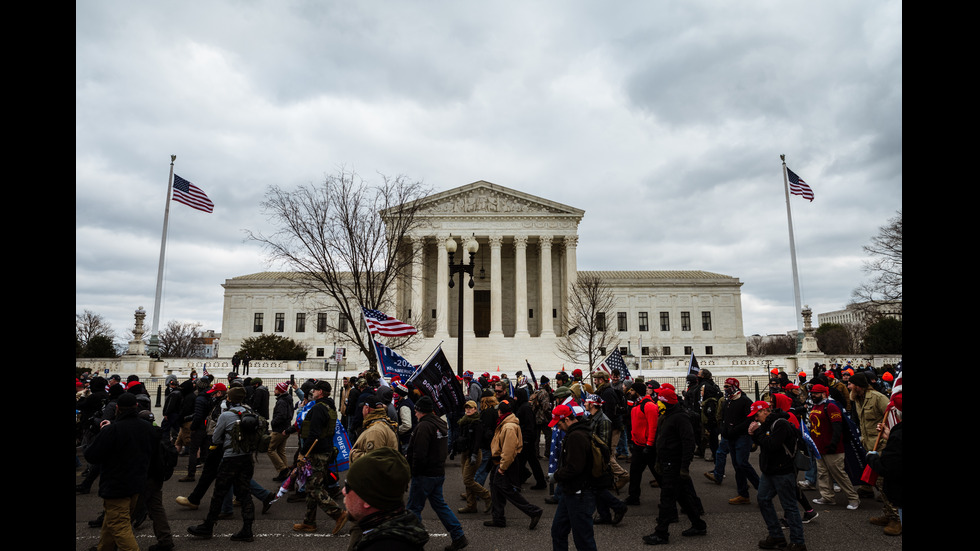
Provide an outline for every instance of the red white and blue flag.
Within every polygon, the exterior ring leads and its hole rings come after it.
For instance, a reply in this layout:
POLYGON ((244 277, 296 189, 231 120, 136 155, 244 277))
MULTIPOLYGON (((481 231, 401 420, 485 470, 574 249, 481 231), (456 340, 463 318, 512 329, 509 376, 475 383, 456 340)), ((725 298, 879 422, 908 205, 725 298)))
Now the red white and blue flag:
POLYGON ((802 196, 812 202, 814 195, 812 190, 804 180, 787 167, 787 176, 790 193, 796 195, 802 196))
POLYGON ((198 210, 208 213, 212 213, 214 204, 203 191, 195 185, 175 174, 174 173, 173 192, 173 200, 184 204, 198 210))
POLYGON ((376 335, 387 337, 396 337, 409 336, 417 333, 417 329, 413 326, 397 319, 386 315, 378 310, 365 308, 362 307, 365 322, 370 333, 376 335))

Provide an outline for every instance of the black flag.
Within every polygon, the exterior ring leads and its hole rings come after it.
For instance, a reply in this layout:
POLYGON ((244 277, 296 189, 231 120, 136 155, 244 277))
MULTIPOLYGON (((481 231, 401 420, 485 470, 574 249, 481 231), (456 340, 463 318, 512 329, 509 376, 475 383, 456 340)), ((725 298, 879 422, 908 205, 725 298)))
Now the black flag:
POLYGON ((430 397, 435 404, 435 413, 439 415, 446 414, 449 418, 463 414, 464 395, 462 387, 440 346, 437 353, 433 355, 431 359, 416 372, 410 380, 421 393, 430 397))

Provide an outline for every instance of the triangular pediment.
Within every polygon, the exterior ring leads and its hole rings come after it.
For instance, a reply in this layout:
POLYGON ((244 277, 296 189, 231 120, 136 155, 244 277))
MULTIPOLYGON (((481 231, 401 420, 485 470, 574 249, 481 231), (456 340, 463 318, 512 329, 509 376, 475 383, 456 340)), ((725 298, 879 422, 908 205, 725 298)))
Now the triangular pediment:
POLYGON ((482 180, 432 195, 423 200, 417 216, 462 216, 469 215, 492 216, 568 216, 580 219, 584 214, 583 210, 482 180))

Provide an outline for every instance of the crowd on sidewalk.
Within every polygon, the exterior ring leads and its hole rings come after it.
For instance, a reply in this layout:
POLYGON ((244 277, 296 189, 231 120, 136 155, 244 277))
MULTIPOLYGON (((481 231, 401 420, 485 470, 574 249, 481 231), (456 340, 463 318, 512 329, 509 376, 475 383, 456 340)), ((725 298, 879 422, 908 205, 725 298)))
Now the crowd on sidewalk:
POLYGON ((167 508, 204 509, 202 523, 188 527, 190 537, 212 539, 217 520, 235 518, 234 504, 240 505, 241 528, 230 537, 235 541, 254 541, 253 522, 280 500, 305 503, 305 514, 292 527, 297 533, 348 532, 347 549, 423 549, 430 539, 420 513, 429 505, 451 538, 446 550, 462 549, 470 545, 459 517, 486 514, 485 527, 512 531, 516 518, 525 518, 527 531, 536 529, 543 514, 542 502, 557 505, 550 529, 552 549, 596 549, 595 530, 618 525, 646 492, 654 492, 657 513, 652 532, 642 538, 646 545, 670 544, 670 524, 682 523, 681 537, 704 537, 709 531, 696 482, 721 485, 728 475, 728 457, 735 480, 732 507, 756 503, 760 511, 760 549, 806 549, 803 526, 819 517, 814 505, 864 509, 877 498, 881 510, 865 520, 894 536, 902 533, 901 370, 832 365, 814 367, 814 377, 773 371, 766 393, 753 401, 733 377, 717 383, 707 368, 688 374, 686 388, 626 377, 618 370, 559 372, 551 378, 465 373, 459 379, 466 399, 457 413, 443 413, 435 400, 397 379, 385 380, 374 370, 344 380, 338 389, 322 378, 278 383, 270 391, 259 377, 244 377, 232 370, 222 381, 207 373, 182 380, 169 375, 160 417, 154 418, 147 390, 136 376, 84 377, 76 380, 76 444, 83 454, 85 471, 75 493, 89 493, 96 485, 104 512, 88 524, 101 529, 98 549, 138 550, 133 528, 150 519, 155 539, 150 551, 175 549, 167 508), (443 492, 447 461, 460 461, 464 490, 459 508, 451 507, 443 492), (188 488, 172 504, 163 504, 162 487, 172 477, 188 488), (269 460, 276 473, 271 487, 254 479, 255 462, 269 460), (691 477, 696 459, 709 465, 703 476, 691 477), (318 511, 330 518, 327 528, 317 524, 318 511), (285 449, 293 437, 296 451, 290 458, 285 449), (751 453, 758 453, 758 473, 750 461, 751 453))

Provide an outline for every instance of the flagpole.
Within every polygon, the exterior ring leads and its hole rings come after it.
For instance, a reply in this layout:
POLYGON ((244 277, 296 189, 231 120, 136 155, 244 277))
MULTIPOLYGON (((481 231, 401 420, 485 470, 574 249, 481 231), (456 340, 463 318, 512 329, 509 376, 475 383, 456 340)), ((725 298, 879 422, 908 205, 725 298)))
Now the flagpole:
POLYGON ((795 315, 797 323, 798 334, 802 334, 802 307, 799 280, 792 219, 788 183, 787 166, 785 162, 785 155, 781 153, 780 157, 782 161, 782 170, 784 178, 784 190, 786 203, 791 260, 794 286, 795 306, 795 315))
POLYGON ((155 300, 149 344, 149 355, 152 357, 159 357, 159 340, 158 336, 160 315, 162 296, 162 290, 165 260, 166 242, 168 231, 169 210, 172 193, 171 193, 176 155, 172 154, 168 180, 166 204, 164 217, 155 296, 155 300))
POLYGON ((441 347, 445 340, 441 340, 439 344, 435 348, 426 358, 423 362, 419 364, 419 369, 416 369, 415 371, 409 379, 409 381, 414 379, 414 377, 418 374, 422 367, 424 367, 435 354, 437 352, 441 349, 441 347))

